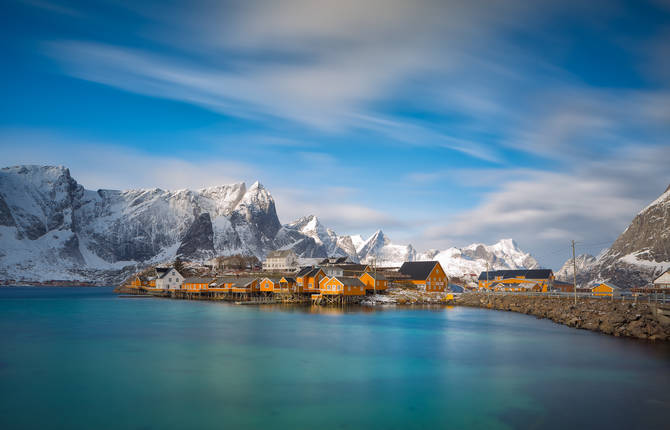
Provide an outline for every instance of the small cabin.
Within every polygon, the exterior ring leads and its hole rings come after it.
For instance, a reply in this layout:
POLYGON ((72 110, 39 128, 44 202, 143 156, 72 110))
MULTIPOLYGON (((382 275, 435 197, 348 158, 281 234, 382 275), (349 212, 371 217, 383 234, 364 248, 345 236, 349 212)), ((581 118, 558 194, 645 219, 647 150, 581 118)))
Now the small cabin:
POLYGON ((384 275, 378 273, 370 272, 365 272, 359 276, 359 279, 366 285, 366 289, 368 292, 373 291, 381 292, 387 290, 388 286, 388 281, 384 275))
POLYGON ((259 290, 262 292, 273 292, 279 289, 279 283, 280 279, 278 278, 266 278, 268 277, 261 279, 259 286, 259 290))
POLYGON ((353 277, 332 277, 321 284, 321 294, 328 295, 359 296, 366 295, 366 286, 359 278, 353 277))
POLYGON ((610 283, 601 283, 596 285, 591 288, 591 292, 593 296, 603 296, 612 297, 615 291, 619 289, 618 287, 610 283))

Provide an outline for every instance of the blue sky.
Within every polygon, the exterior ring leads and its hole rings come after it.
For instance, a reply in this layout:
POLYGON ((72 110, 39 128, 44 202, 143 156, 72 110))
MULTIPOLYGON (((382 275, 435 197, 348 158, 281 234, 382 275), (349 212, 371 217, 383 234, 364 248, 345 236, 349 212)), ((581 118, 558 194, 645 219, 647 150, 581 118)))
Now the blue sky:
POLYGON ((547 266, 557 267, 567 258, 571 238, 581 242, 581 251, 595 253, 612 242, 639 210, 665 190, 670 181, 670 11, 669 1, 411 1, 384 0, 356 1, 93 1, 9 0, 4 3, 0 29, 3 47, 0 153, 4 164, 64 164, 86 188, 194 188, 232 182, 260 180, 273 194, 282 223, 313 212, 339 234, 369 234, 380 227, 397 243, 411 243, 420 249, 460 246, 476 241, 491 243, 510 236, 547 266))

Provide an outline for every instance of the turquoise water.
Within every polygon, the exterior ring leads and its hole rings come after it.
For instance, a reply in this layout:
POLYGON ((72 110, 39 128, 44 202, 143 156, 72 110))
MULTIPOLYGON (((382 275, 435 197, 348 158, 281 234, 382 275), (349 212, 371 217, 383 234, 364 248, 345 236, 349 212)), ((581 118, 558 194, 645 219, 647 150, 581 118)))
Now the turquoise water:
POLYGON ((482 429, 667 428, 670 408, 670 350, 666 347, 579 331, 520 314, 465 308, 354 310, 237 306, 218 303, 146 298, 118 298, 107 288, 0 288, 0 429, 194 429, 198 428, 331 429, 477 428, 482 429))

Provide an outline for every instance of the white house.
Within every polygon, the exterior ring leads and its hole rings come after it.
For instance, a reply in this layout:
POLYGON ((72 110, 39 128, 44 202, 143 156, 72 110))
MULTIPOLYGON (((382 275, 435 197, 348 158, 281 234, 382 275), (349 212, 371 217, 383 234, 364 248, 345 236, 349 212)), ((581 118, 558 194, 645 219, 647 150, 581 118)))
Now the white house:
POLYGON ((156 282, 156 288, 165 290, 172 289, 180 289, 184 280, 184 278, 176 269, 172 268, 156 268, 157 275, 156 282))
POLYGON ((655 288, 670 288, 670 270, 668 270, 659 277, 653 281, 653 283, 655 288))
POLYGON ((287 271, 296 269, 298 266, 298 259, 293 250, 280 250, 278 251, 271 251, 267 256, 263 264, 263 270, 270 271, 287 271))

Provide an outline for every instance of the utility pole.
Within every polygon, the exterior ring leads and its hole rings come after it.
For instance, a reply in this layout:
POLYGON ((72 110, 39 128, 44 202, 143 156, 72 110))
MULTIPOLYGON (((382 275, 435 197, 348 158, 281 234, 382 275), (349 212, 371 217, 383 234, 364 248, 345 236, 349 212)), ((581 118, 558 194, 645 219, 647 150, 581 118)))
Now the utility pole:
POLYGON ((486 285, 487 293, 489 290, 489 265, 487 261, 486 263, 486 285))
POLYGON ((571 242, 572 247, 573 263, 573 282, 574 300, 575 306, 577 303, 577 295, 576 288, 577 290, 576 277, 576 267, 575 246, 575 242, 573 239, 571 242))
POLYGON ((375 256, 374 261, 374 270, 373 289, 373 295, 377 296, 376 295, 377 274, 377 256, 375 256))

